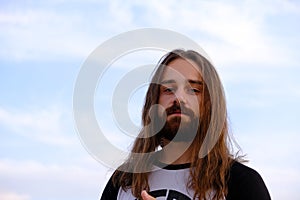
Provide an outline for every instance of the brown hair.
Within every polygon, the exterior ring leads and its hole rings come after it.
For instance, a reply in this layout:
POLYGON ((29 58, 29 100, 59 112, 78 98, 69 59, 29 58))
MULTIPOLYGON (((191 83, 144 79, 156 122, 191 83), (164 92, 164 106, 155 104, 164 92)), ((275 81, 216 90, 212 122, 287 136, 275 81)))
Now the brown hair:
POLYGON ((191 157, 190 180, 187 186, 193 189, 195 193, 194 198, 205 199, 210 191, 215 191, 213 198, 215 200, 223 198, 227 195, 228 190, 227 183, 229 176, 229 169, 235 157, 231 154, 231 145, 228 133, 228 127, 225 97, 220 79, 213 65, 204 57, 191 49, 186 51, 178 49, 165 55, 158 64, 147 92, 142 115, 142 119, 143 127, 135 141, 130 155, 123 165, 113 174, 113 183, 125 190, 131 188, 132 192, 135 197, 140 198, 141 191, 145 189, 149 191, 148 176, 156 158, 155 154, 160 144, 160 138, 156 135, 155 123, 151 123, 151 115, 156 113, 150 108, 154 105, 158 103, 160 88, 159 83, 165 68, 172 61, 179 58, 194 62, 200 70, 204 83, 204 90, 199 110, 201 110, 200 114, 199 123, 200 128, 197 133, 191 145, 191 157))

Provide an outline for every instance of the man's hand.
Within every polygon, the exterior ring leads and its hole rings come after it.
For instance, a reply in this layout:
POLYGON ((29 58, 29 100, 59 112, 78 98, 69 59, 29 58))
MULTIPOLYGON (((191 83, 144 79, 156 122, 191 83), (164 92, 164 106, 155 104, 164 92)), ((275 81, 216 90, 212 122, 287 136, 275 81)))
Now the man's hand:
POLYGON ((143 200, 157 200, 155 198, 151 196, 144 190, 143 190, 141 194, 143 200))

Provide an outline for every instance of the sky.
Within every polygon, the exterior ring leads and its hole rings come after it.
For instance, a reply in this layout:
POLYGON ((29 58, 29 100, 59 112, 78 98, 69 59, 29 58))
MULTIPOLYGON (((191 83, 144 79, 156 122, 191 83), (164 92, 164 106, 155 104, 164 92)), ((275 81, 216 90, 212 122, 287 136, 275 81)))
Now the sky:
MULTIPOLYGON (((167 29, 187 36, 199 44, 209 55, 221 78, 224 85, 232 134, 249 161, 247 165, 257 170, 263 178, 273 199, 297 199, 300 195, 300 161, 298 143, 300 139, 299 117, 300 107, 299 57, 300 35, 300 3, 295 0, 280 0, 224 1, 218 0, 154 1, 114 1, 78 0, 13 1, 0 0, 0 137, 0 196, 1 200, 98 199, 113 169, 95 159, 84 147, 77 131, 73 115, 73 93, 77 77, 83 64, 88 57, 99 45, 113 37, 125 32, 142 28, 154 28, 167 29)), ((112 63, 100 82, 95 93, 95 111, 98 121, 110 143, 126 151, 130 148, 132 138, 124 134, 112 114, 111 101, 114 89, 121 78, 136 66, 147 64, 155 64, 163 54, 163 51, 142 49, 125 55, 112 63)), ((138 126, 140 122, 141 110, 146 87, 145 84, 136 90, 128 101, 128 111, 132 121, 138 126)))

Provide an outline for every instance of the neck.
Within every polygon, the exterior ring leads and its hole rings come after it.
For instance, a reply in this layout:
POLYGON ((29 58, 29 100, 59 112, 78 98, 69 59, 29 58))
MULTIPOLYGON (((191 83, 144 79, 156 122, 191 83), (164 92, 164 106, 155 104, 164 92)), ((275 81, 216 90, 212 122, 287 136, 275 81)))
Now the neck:
POLYGON ((190 163, 191 161, 191 148, 189 148, 191 144, 187 142, 173 142, 167 141, 161 152, 160 162, 168 164, 181 164, 190 163))

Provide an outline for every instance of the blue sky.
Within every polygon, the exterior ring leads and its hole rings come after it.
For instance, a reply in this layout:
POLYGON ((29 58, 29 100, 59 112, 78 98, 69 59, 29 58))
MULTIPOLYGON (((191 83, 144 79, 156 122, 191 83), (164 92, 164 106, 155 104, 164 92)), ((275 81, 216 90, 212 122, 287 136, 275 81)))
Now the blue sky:
MULTIPOLYGON (((299 118, 300 108, 299 57, 300 35, 300 4, 295 0, 233 1, 172 1, 102 1, 91 0, 83 1, 45 0, 47 1, 0 1, 0 90, 1 94, 0 101, 0 199, 7 200, 90 199, 98 199, 111 172, 105 165, 94 160, 81 144, 75 128, 72 112, 72 97, 76 78, 82 65, 87 57, 97 46, 114 36, 123 32, 145 27, 169 29, 185 35, 197 42, 208 54, 216 66, 225 88, 232 131, 235 138, 250 161, 248 165, 260 172, 266 183, 273 199, 294 199, 299 197, 300 173, 300 163, 298 143, 300 136, 299 118)), ((111 72, 106 74, 107 87, 103 88, 106 94, 99 94, 99 89, 95 97, 97 117, 111 143, 128 150, 132 139, 123 136, 112 118, 110 105, 110 91, 115 86, 108 81, 118 80, 119 75, 128 71, 132 66, 146 64, 155 64, 163 52, 140 51, 121 58, 111 68, 111 72)), ((129 104, 129 112, 134 122, 139 123, 140 112, 145 86, 134 94, 129 104)))

